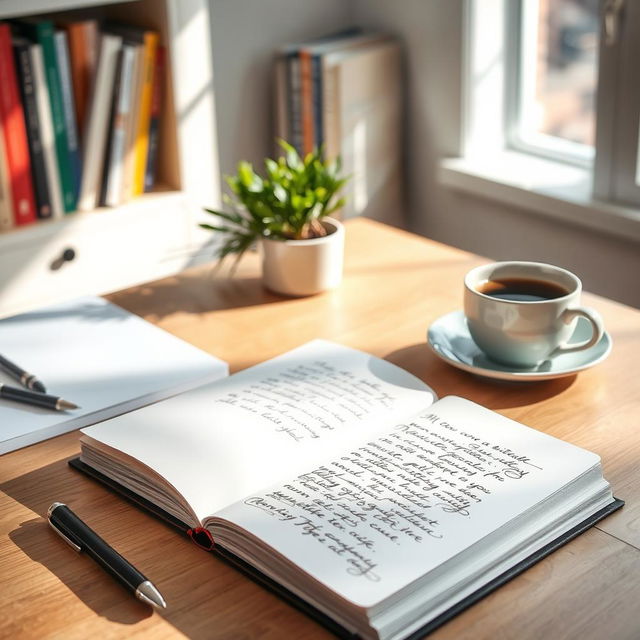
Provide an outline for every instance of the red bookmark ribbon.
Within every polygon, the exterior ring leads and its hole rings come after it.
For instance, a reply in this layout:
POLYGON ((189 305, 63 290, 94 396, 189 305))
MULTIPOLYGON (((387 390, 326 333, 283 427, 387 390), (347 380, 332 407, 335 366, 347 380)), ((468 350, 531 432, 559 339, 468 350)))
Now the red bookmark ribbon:
POLYGON ((192 529, 188 529, 187 533, 194 543, 200 547, 208 551, 211 551, 215 545, 214 540, 210 532, 206 529, 202 527, 197 527, 192 529))

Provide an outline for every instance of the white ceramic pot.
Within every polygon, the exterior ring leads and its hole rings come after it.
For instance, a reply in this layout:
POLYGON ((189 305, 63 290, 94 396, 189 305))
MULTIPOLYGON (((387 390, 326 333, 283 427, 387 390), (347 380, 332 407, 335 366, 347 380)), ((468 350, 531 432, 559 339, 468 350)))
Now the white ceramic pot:
POLYGON ((337 287, 342 280, 344 248, 344 227, 339 221, 328 217, 321 220, 328 233, 324 237, 300 240, 280 240, 264 238, 260 242, 262 254, 263 281, 267 288, 278 293, 291 296, 306 296, 337 287))

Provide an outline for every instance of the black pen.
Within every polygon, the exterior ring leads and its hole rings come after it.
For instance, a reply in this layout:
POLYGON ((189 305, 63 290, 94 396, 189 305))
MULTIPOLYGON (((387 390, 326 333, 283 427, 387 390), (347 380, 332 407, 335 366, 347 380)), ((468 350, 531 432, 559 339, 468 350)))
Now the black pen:
POLYGON ((60 411, 79 408, 78 405, 56 396, 39 393, 19 388, 13 387, 0 383, 0 398, 4 398, 10 400, 43 407, 60 411))
POLYGON ((166 608, 166 603, 154 585, 125 559, 112 548, 65 505, 59 502, 54 502, 48 509, 48 521, 52 528, 72 547, 77 551, 86 553, 117 580, 136 596, 139 600, 156 608, 166 608))
POLYGON ((27 372, 20 367, 0 354, 0 368, 22 384, 24 386, 28 388, 41 393, 45 393, 46 389, 43 383, 33 374, 27 372))

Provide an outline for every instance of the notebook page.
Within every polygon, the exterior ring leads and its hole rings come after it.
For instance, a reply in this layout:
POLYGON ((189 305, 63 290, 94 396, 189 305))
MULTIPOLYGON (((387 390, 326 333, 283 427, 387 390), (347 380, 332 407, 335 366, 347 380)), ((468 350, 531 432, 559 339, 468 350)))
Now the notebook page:
POLYGON ((155 470, 181 493, 201 520, 246 495, 309 468, 336 449, 365 438, 367 434, 430 405, 434 399, 433 392, 417 378, 392 364, 359 351, 330 342, 315 340, 283 355, 212 384, 83 430, 85 434, 133 457, 155 470))
POLYGON ((526 427, 461 398, 447 397, 423 412, 365 444, 327 459, 323 464, 269 490, 256 493, 217 514, 255 535, 322 583, 354 603, 368 607, 383 600, 555 492, 599 463, 599 456, 526 427))

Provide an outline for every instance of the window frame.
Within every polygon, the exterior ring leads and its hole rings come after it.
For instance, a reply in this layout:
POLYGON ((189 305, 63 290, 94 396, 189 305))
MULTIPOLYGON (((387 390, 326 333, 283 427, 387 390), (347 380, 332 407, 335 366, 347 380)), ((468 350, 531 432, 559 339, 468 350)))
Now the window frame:
POLYGON ((635 0, 626 0, 622 6, 618 27, 619 35, 613 44, 600 43, 600 67, 597 102, 596 155, 594 166, 594 196, 600 199, 640 207, 640 186, 635 180, 640 167, 640 83, 637 76, 637 62, 640 58, 640 3, 635 0))

